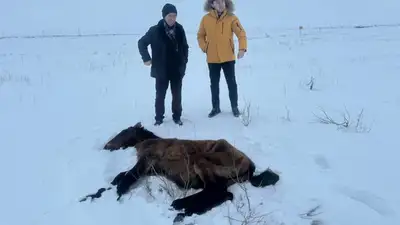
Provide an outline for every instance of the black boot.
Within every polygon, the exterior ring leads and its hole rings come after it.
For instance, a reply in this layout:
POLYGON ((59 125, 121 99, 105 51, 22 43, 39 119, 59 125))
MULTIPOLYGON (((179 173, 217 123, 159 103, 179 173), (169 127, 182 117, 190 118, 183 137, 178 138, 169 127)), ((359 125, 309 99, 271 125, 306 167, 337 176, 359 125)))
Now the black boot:
POLYGON ((220 113, 221 113, 221 112, 220 108, 213 108, 209 114, 208 115, 209 118, 211 118, 215 116, 220 113))
POLYGON ((184 125, 183 124, 183 122, 179 119, 173 119, 173 120, 175 123, 176 124, 180 126, 184 125))
POLYGON ((238 108, 239 107, 233 107, 232 110, 232 112, 235 117, 239 117, 240 116, 240 112, 238 108))
POLYGON ((154 124, 156 126, 158 126, 162 124, 163 122, 163 120, 156 120, 154 124))

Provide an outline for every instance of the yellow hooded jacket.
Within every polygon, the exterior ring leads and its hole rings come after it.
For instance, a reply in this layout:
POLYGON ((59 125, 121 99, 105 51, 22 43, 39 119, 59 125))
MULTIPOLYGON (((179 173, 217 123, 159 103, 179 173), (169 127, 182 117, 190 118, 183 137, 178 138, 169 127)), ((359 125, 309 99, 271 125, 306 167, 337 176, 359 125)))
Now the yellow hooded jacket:
POLYGON ((247 51, 247 40, 246 33, 239 20, 237 16, 225 10, 222 15, 218 18, 217 12, 214 10, 210 10, 207 14, 203 16, 198 31, 197 36, 198 44, 202 51, 207 54, 207 63, 221 63, 235 60, 235 50, 233 38, 233 34, 234 32, 239 41, 239 50, 247 51))

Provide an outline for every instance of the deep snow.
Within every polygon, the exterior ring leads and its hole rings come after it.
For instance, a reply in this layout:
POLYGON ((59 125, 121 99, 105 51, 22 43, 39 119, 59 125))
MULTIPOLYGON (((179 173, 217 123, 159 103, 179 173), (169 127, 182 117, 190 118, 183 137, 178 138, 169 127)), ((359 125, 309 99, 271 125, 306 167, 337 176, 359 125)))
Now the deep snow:
MULTIPOLYGON (((78 199, 105 185, 119 172, 134 164, 134 149, 110 153, 99 150, 106 141, 122 129, 139 121, 161 136, 199 139, 206 138, 225 138, 252 157, 261 171, 268 167, 280 173, 282 180, 274 187, 259 189, 246 185, 252 208, 261 214, 269 214, 262 220, 270 225, 308 225, 317 219, 326 225, 394 225, 400 222, 400 201, 398 175, 400 111, 399 73, 400 67, 400 32, 397 26, 384 26, 362 29, 348 28, 355 25, 380 25, 400 23, 400 4, 393 0, 320 3, 314 0, 305 0, 300 3, 253 0, 251 4, 244 0, 236 1, 237 13, 248 33, 249 41, 249 53, 236 64, 241 108, 251 102, 252 121, 246 128, 240 120, 231 116, 225 80, 221 76, 221 97, 223 114, 213 119, 206 118, 210 107, 209 84, 205 57, 197 47, 196 32, 202 14, 202 1, 170 1, 178 6, 178 19, 186 28, 190 49, 189 63, 183 91, 184 127, 178 127, 169 122, 160 127, 153 127, 154 80, 149 77, 149 68, 143 65, 137 50, 137 40, 150 25, 159 21, 161 8, 165 1, 124 1, 63 1, 58 3, 43 0, 34 2, 0 0, 0 33, 2 37, 25 35, 95 33, 131 34, 126 36, 111 36, 64 38, 0 39, 0 135, 3 155, 0 159, 0 176, 2 180, 0 195, 0 224, 14 225, 171 224, 176 212, 168 210, 171 198, 158 191, 161 182, 156 178, 149 179, 154 198, 148 195, 145 186, 136 189, 119 204, 114 193, 109 192, 95 202, 78 203, 78 199), (336 125, 316 123, 314 114, 321 115, 320 107, 339 122, 346 108, 355 122, 359 111, 364 110, 363 124, 369 133, 351 126, 347 129, 337 129, 336 125), (300 215, 321 204, 312 219, 304 219, 300 215), (315 82, 313 91, 307 87, 312 76, 315 82), (305 26, 300 32, 297 26, 305 26)), ((238 185, 232 188, 236 196, 235 202, 218 207, 204 215, 187 218, 184 223, 230 225, 227 215, 243 220, 235 206, 244 192, 238 185)), ((167 118, 171 117, 169 91, 166 101, 167 118)), ((232 220, 232 224, 241 224, 232 220)))

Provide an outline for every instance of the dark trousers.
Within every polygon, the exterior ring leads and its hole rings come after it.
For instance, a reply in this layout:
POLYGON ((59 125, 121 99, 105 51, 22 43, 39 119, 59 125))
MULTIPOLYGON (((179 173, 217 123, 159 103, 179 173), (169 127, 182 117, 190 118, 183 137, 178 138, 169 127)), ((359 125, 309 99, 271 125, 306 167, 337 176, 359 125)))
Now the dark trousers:
POLYGON ((155 109, 155 120, 160 121, 158 120, 163 120, 165 111, 165 101, 166 93, 169 85, 170 83, 170 87, 172 96, 172 110, 173 116, 172 114, 173 119, 178 120, 180 119, 182 111, 181 97, 182 89, 182 79, 178 78, 169 79, 157 78, 156 77, 156 82, 155 86, 156 90, 155 109))
POLYGON ((210 85, 212 100, 212 106, 215 110, 220 108, 219 92, 219 85, 221 73, 221 69, 223 70, 228 89, 229 93, 229 97, 232 109, 238 107, 238 95, 236 79, 235 74, 235 61, 228 61, 230 62, 218 63, 208 63, 210 80, 211 85, 210 85))

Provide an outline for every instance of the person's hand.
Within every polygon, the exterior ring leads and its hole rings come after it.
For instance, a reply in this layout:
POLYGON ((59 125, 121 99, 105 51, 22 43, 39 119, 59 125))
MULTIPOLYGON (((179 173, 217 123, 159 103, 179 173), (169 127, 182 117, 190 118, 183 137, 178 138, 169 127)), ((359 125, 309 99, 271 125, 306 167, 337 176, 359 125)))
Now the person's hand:
POLYGON ((203 51, 201 52, 206 53, 206 47, 204 47, 200 49, 203 51))
POLYGON ((144 62, 144 65, 149 66, 152 64, 152 61, 150 60, 146 62, 144 62))
POLYGON ((208 44, 206 41, 203 48, 201 48, 201 49, 203 53, 206 53, 206 51, 208 44))
POLYGON ((245 53, 245 50, 239 50, 237 57, 239 59, 243 58, 245 53))

